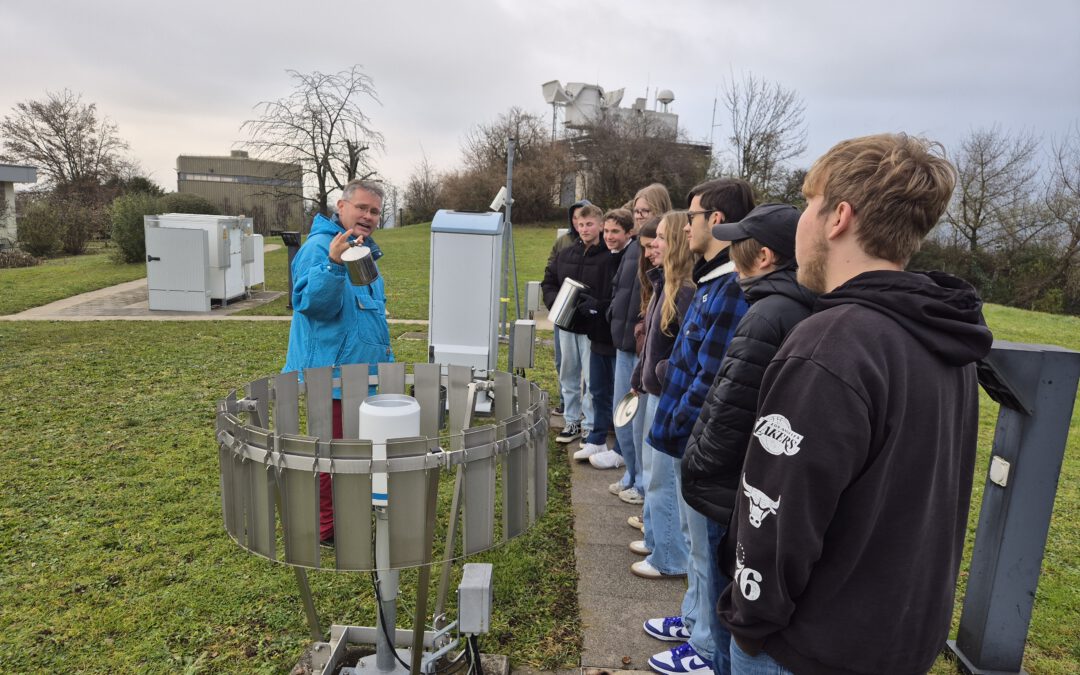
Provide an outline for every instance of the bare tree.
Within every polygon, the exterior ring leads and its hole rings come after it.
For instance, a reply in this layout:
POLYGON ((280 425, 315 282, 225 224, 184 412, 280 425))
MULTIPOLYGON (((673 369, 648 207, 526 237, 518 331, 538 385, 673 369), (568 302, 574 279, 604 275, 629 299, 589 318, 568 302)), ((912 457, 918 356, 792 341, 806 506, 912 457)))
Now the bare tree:
POLYGON ((632 111, 615 110, 602 112, 588 127, 567 138, 572 155, 578 159, 587 181, 586 195, 594 202, 609 207, 622 205, 634 196, 637 190, 653 182, 665 184, 676 203, 705 177, 709 162, 708 146, 689 143, 672 128, 653 117, 632 111))
POLYGON ((109 179, 129 173, 129 162, 122 156, 129 146, 119 137, 117 125, 107 118, 98 119, 96 103, 83 103, 81 95, 66 89, 59 93, 47 92, 44 100, 29 100, 15 104, 13 113, 0 121, 0 132, 3 136, 4 160, 35 165, 47 182, 55 185, 74 184, 99 184, 109 179))
POLYGON ((404 222, 399 224, 424 222, 432 219, 439 206, 442 183, 441 179, 430 163, 425 152, 422 156, 421 161, 414 169, 408 180, 403 197, 405 205, 405 217, 404 222))
POLYGON ((943 220, 952 227, 971 253, 1005 246, 1008 239, 1022 238, 1033 229, 1032 209, 1035 205, 1038 169, 1035 162, 1040 141, 1029 133, 1010 134, 996 127, 975 130, 961 142, 953 161, 957 170, 958 178, 952 201, 943 220))
POLYGON ((1080 294, 1080 123, 1076 125, 1061 141, 1053 144, 1050 179, 1046 197, 1046 207, 1054 224, 1052 238, 1060 248, 1057 269, 1050 276, 1049 287, 1070 289, 1074 297, 1080 294))
POLYGON ((316 71, 309 74, 292 70, 286 71, 294 81, 293 93, 277 100, 260 102, 255 107, 261 114, 259 118, 245 121, 240 128, 249 134, 249 139, 240 143, 261 158, 300 164, 310 180, 314 195, 310 199, 324 216, 329 213, 329 194, 351 180, 371 178, 377 174, 370 162, 370 151, 383 149, 383 136, 371 128, 370 119, 359 106, 364 98, 379 103, 372 79, 362 72, 361 65, 337 73, 327 74, 316 71))
POLYGON ((462 144, 462 152, 465 164, 468 169, 483 171, 505 169, 507 160, 507 140, 511 138, 515 139, 515 163, 526 162, 546 152, 550 148, 551 143, 545 120, 518 107, 513 107, 506 113, 500 114, 493 123, 475 125, 467 134, 462 144))
POLYGON ((800 96, 793 90, 785 88, 781 84, 757 78, 751 72, 736 83, 734 76, 724 86, 722 99, 728 111, 731 128, 729 139, 733 173, 751 184, 759 196, 766 196, 782 190, 782 183, 787 179, 783 167, 785 162, 801 154, 806 149, 805 106, 800 96))

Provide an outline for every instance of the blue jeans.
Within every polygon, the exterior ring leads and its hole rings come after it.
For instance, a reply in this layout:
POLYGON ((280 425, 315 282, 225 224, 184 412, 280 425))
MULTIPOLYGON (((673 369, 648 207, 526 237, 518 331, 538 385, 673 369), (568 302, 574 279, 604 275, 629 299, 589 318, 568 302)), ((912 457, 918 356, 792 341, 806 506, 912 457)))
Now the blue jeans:
MULTIPOLYGON (((644 439, 643 444, 643 456, 649 451, 651 458, 651 469, 648 483, 646 487, 644 516, 646 535, 646 545, 652 551, 646 560, 663 574, 681 574, 688 571, 688 543, 680 521, 677 479, 679 470, 678 460, 652 447, 644 439)), ((660 397, 649 395, 647 413, 651 409, 646 429, 650 428, 660 397)))
POLYGON ((560 334, 560 330, 557 325, 553 325, 554 356, 555 368, 558 376, 561 369, 561 357, 560 334))
MULTIPOLYGON (((640 410, 631 423, 615 429, 618 449, 622 455, 626 465, 626 471, 621 481, 624 488, 634 487, 644 495, 644 485, 642 480, 641 437, 639 433, 634 433, 643 417, 644 410, 640 410)), ((617 350, 613 394, 613 409, 630 390, 630 378, 639 358, 634 353, 617 350)), ((639 399, 639 404, 644 403, 644 394, 639 399)))
POLYGON ((766 653, 761 652, 756 656, 750 656, 743 651, 734 640, 731 640, 730 647, 731 671, 732 675, 793 675, 792 671, 787 670, 780 665, 766 653))
POLYGON ((732 636, 725 626, 718 620, 717 608, 719 596, 732 580, 720 569, 718 555, 720 543, 726 533, 727 527, 711 519, 707 519, 709 566, 710 573, 708 605, 712 608, 712 636, 714 644, 713 670, 715 675, 727 675, 731 674, 730 651, 729 646, 732 640, 732 636))
POLYGON ((612 430, 612 415, 613 407, 612 398, 614 383, 616 360, 615 355, 601 355, 594 352, 590 354, 589 368, 590 372, 588 383, 593 405, 594 417, 590 432, 586 439, 587 443, 606 445, 608 432, 612 430))
POLYGON ((561 364, 559 379, 565 420, 567 424, 581 422, 584 431, 591 430, 593 419, 593 408, 589 386, 590 341, 586 335, 561 330, 559 334, 561 346, 561 364))
POLYGON ((683 619, 691 634, 689 642, 698 654, 713 662, 716 673, 726 673, 730 667, 726 664, 730 634, 719 623, 716 609, 721 585, 727 585, 718 568, 713 541, 719 542, 724 528, 687 505, 681 494, 681 472, 676 474, 679 499, 680 519, 689 540, 688 589, 682 602, 683 619), (721 659, 714 658, 719 654, 721 659))

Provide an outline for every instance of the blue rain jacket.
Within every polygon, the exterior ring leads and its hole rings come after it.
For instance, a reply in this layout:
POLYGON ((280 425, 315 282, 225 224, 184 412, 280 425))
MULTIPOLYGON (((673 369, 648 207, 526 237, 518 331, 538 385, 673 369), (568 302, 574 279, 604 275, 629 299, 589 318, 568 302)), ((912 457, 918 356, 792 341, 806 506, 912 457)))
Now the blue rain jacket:
MULTIPOLYGON (((382 276, 368 286, 355 286, 349 282, 345 267, 329 260, 329 245, 334 236, 343 230, 335 214, 332 220, 320 215, 315 217, 309 236, 297 253, 291 267, 293 279, 292 304, 294 310, 285 365, 282 372, 329 366, 335 366, 335 377, 340 375, 339 366, 348 364, 394 362, 386 316, 386 296, 382 276)), ((371 248, 374 261, 383 254, 370 236, 364 242, 371 248)))

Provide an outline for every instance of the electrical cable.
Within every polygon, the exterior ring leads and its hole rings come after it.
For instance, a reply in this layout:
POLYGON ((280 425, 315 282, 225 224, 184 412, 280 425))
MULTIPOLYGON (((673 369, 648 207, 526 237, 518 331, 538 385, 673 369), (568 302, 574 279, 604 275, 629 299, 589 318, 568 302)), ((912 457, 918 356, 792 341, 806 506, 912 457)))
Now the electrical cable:
POLYGON ((404 661, 397 652, 395 640, 391 638, 389 629, 385 621, 381 620, 382 614, 381 608, 382 602, 379 586, 376 573, 372 571, 371 576, 372 582, 377 604, 377 611, 376 622, 380 625, 386 640, 395 658, 400 665, 407 670, 411 671, 411 665, 404 662, 404 661))
POLYGON ((476 635, 473 634, 468 636, 468 642, 473 654, 476 675, 483 675, 482 663, 481 662, 481 655, 478 646, 478 640, 476 635))

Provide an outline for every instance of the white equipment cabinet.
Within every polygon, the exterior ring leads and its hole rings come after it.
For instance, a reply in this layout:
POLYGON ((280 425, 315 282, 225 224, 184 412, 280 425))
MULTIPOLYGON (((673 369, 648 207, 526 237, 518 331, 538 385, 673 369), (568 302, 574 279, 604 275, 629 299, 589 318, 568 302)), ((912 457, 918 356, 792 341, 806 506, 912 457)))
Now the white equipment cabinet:
POLYGON ((187 214, 145 215, 144 222, 147 256, 147 279, 150 310, 210 311, 213 300, 226 304, 230 300, 247 295, 250 285, 263 282, 262 255, 262 238, 253 235, 252 219, 243 217, 187 214))
POLYGON ((504 222, 502 212, 478 213, 441 210, 436 213, 431 226, 431 249, 429 311, 429 360, 436 363, 469 366, 483 370, 493 370, 497 367, 500 287, 502 270, 504 222))

